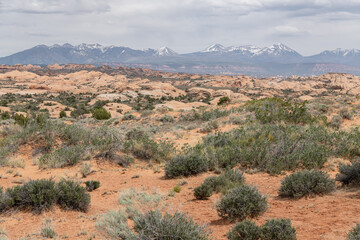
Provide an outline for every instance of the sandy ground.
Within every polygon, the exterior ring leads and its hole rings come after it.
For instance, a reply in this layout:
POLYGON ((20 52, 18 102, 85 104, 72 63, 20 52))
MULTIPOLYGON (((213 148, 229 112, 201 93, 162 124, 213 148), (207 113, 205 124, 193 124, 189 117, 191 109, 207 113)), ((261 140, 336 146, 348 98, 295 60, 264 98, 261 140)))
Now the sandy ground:
MULTIPOLYGON (((144 162, 138 162, 127 169, 122 168, 108 163, 91 161, 92 169, 96 171, 83 180, 97 180, 101 182, 101 187, 91 193, 91 207, 87 213, 68 211, 64 211, 56 207, 52 210, 39 215, 28 212, 14 212, 0 215, 0 226, 6 230, 10 239, 18 239, 29 235, 33 239, 38 239, 41 225, 45 218, 52 218, 56 231, 60 238, 77 239, 88 239, 95 234, 95 239, 102 239, 95 227, 96 219, 109 210, 116 210, 119 206, 117 201, 120 191, 131 188, 151 190, 155 188, 165 195, 180 182, 185 180, 187 184, 182 187, 181 192, 165 201, 171 210, 178 209, 192 216, 197 223, 207 223, 213 231, 212 236, 216 239, 226 239, 226 234, 231 228, 233 223, 218 217, 215 207, 216 202, 221 198, 220 194, 215 194, 207 200, 196 200, 193 196, 193 188, 201 184, 206 177, 213 175, 211 172, 184 179, 177 179, 171 180, 165 179, 163 169, 158 174, 144 162), (140 178, 132 178, 137 174, 140 178)), ((281 181, 285 176, 272 176, 262 173, 245 174, 246 180, 248 184, 257 186, 260 191, 268 197, 269 207, 265 214, 255 220, 260 224, 271 218, 290 218, 297 232, 297 237, 301 240, 316 239, 337 240, 346 238, 346 234, 355 224, 359 220, 360 204, 360 193, 355 190, 340 188, 331 195, 293 200, 279 198, 277 192, 280 187, 281 181)), ((33 163, 29 155, 28 149, 24 148, 23 152, 26 165, 24 169, 19 169, 4 168, 0 169, 1 178, 0 183, 1 187, 9 187, 17 184, 12 181, 22 179, 26 180, 55 177, 57 179, 67 176, 80 178, 79 166, 68 168, 49 170, 40 170, 33 163), (18 172, 21 176, 13 177, 18 172)), ((337 173, 331 172, 332 177, 337 173)))

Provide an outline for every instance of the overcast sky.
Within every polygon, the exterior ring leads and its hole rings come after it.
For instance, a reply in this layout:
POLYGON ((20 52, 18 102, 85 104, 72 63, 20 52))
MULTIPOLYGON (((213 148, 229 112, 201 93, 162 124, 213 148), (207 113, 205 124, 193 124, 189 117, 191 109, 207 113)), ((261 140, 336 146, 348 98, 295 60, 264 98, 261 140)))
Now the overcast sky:
POLYGON ((99 43, 103 45, 125 46, 137 49, 156 48, 167 46, 180 53, 202 50, 209 45, 219 43, 225 46, 253 44, 262 47, 281 42, 294 49, 305 56, 315 54, 327 49, 344 48, 360 48, 360 0, 0 0, 0 56, 5 56, 41 44, 47 45, 69 43, 74 45, 82 43, 99 43))

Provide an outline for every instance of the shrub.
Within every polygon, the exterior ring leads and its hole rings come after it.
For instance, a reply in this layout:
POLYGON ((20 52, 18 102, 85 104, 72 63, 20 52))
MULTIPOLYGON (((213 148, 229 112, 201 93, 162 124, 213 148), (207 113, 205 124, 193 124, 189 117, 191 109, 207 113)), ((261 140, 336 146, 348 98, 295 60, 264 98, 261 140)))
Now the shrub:
POLYGON ((152 159, 157 162, 166 161, 170 159, 174 153, 175 149, 172 143, 165 141, 160 141, 159 143, 150 138, 147 134, 139 132, 134 132, 132 131, 129 135, 128 133, 126 137, 130 139, 124 143, 124 152, 130 152, 137 157, 141 159, 148 160, 152 159))
POLYGON ((97 229, 108 239, 134 239, 149 240, 153 239, 162 240, 178 240, 182 239, 197 240, 210 240, 210 232, 206 226, 197 224, 192 220, 193 219, 182 213, 176 212, 173 215, 166 213, 163 216, 159 210, 151 210, 139 215, 134 218, 134 228, 130 228, 128 225, 128 215, 121 210, 117 211, 111 211, 103 216, 96 224, 97 229))
POLYGON ((21 186, 17 186, 7 189, 4 197, 7 199, 7 207, 8 209, 12 208, 29 209, 36 213, 40 213, 46 210, 51 209, 56 202, 57 198, 57 194, 54 181, 50 180, 40 179, 42 180, 32 180, 26 183, 21 186))
POLYGON ((11 116, 9 112, 7 111, 3 112, 1 112, 1 120, 6 120, 11 118, 11 116))
POLYGON ((98 120, 106 120, 111 118, 111 114, 105 109, 102 107, 98 108, 96 108, 92 110, 92 117, 98 120))
POLYGON ((336 180, 341 182, 342 184, 347 185, 351 184, 354 185, 360 185, 360 161, 358 160, 354 160, 349 164, 340 164, 339 167, 339 172, 336 177, 336 180))
POLYGON ((213 132, 211 131, 215 130, 219 128, 219 125, 217 121, 211 121, 207 123, 206 124, 202 129, 201 127, 200 132, 204 133, 213 132))
POLYGON ((288 176, 283 180, 282 179, 281 187, 279 191, 279 195, 283 197, 287 197, 300 198, 309 195, 326 194, 331 192, 335 190, 335 180, 331 179, 327 173, 317 170, 304 170, 299 172, 292 174, 288 176))
POLYGON ((331 126, 337 129, 339 129, 342 123, 343 123, 343 119, 340 115, 336 114, 335 114, 331 117, 330 124, 331 126))
POLYGON ((266 222, 263 226, 262 225, 261 232, 262 232, 261 237, 262 240, 296 240, 296 231, 291 225, 291 221, 288 219, 272 219, 267 221, 266 222))
POLYGON ((268 99, 255 100, 248 102, 248 110, 255 113, 256 119, 263 123, 273 123, 283 121, 290 123, 310 123, 316 120, 312 118, 310 113, 308 113, 306 106, 306 102, 300 103, 295 102, 295 103, 288 102, 283 100, 279 98, 266 98, 268 99))
POLYGON ((134 115, 130 114, 125 114, 122 118, 122 120, 126 121, 127 120, 136 120, 136 117, 134 115))
POLYGON ((194 195, 196 199, 200 199, 201 200, 206 199, 211 196, 213 192, 213 188, 209 185, 208 185, 203 184, 195 188, 194 189, 194 195))
POLYGON ((40 232, 40 235, 45 238, 55 238, 57 235, 52 224, 50 219, 45 219, 45 220, 42 224, 40 232))
POLYGON ((80 185, 79 183, 68 180, 63 179, 56 185, 58 197, 57 199, 57 203, 64 209, 71 210, 77 210, 85 212, 87 211, 90 203, 90 195, 87 193, 85 188, 81 186, 80 185))
POLYGON ((125 213, 121 210, 117 211, 110 211, 102 216, 96 223, 96 227, 98 230, 100 232, 108 239, 116 240, 121 239, 137 239, 135 234, 129 227, 127 221, 128 219, 126 213, 125 213))
POLYGON ((62 110, 59 115, 60 118, 66 118, 67 116, 66 112, 63 110, 62 110))
POLYGON ((29 209, 37 213, 41 213, 42 211, 51 209, 54 204, 57 203, 64 209, 86 211, 90 202, 90 195, 86 192, 85 188, 80 186, 79 184, 69 180, 62 180, 56 185, 54 181, 42 179, 40 180, 33 180, 26 183, 21 186, 17 186, 7 189, 4 193, 1 188, 0 195, 0 211, 2 212, 12 208, 29 209))
POLYGON ((80 168, 80 172, 83 178, 85 178, 92 172, 91 169, 91 164, 87 163, 84 163, 80 168))
POLYGON ((159 121, 164 122, 174 122, 174 118, 172 116, 168 115, 163 115, 159 120, 159 121))
POLYGON ((194 189, 194 196, 198 199, 204 199, 211 196, 213 191, 220 192, 224 194, 226 194, 230 189, 241 186, 244 184, 244 179, 243 174, 240 170, 236 169, 226 169, 223 173, 218 176, 214 176, 206 178, 201 186, 194 189))
POLYGON ((0 228, 0 240, 8 240, 7 234, 5 230, 1 227, 0 228))
POLYGON ((172 190, 177 193, 180 193, 181 189, 181 186, 177 185, 178 186, 175 186, 172 190))
POLYGON ((87 191, 91 192, 92 191, 98 189, 100 186, 100 182, 98 181, 89 180, 91 181, 86 181, 85 183, 87 191))
POLYGON ((162 198, 162 195, 161 195, 155 191, 150 193, 144 191, 140 191, 132 188, 122 192, 119 197, 118 201, 125 209, 127 215, 129 219, 133 219, 136 216, 143 214, 148 211, 152 210, 158 207, 162 198))
POLYGON ((356 226, 349 231, 348 236, 348 240, 360 240, 360 224, 358 223, 356 223, 356 226))
POLYGON ((259 191, 254 187, 243 185, 245 186, 238 187, 231 190, 224 196, 221 198, 220 202, 216 206, 219 216, 224 218, 228 218, 231 220, 237 220, 242 221, 249 217, 252 218, 256 217, 264 213, 267 208, 267 204, 266 197, 259 193, 259 191))
POLYGON ((25 115, 19 114, 15 114, 14 119, 16 124, 17 124, 21 126, 26 126, 28 124, 29 120, 29 118, 24 116, 25 115))
POLYGON ((70 113, 71 117, 76 118, 77 118, 85 114, 91 113, 90 112, 84 104, 79 104, 81 105, 76 106, 75 110, 74 110, 70 113))
POLYGON ((352 120, 350 119, 352 119, 352 115, 348 108, 341 108, 339 111, 339 115, 344 119, 352 120))
POLYGON ((126 155, 120 155, 122 156, 117 156, 114 160, 113 158, 113 162, 121 166, 126 168, 127 167, 132 163, 134 162, 134 158, 130 156, 126 155))
POLYGON ((245 168, 254 168, 268 172, 272 174, 278 174, 285 170, 293 170, 301 167, 309 169, 321 167, 326 162, 331 143, 331 137, 324 127, 288 125, 279 125, 268 124, 264 125, 254 125, 246 126, 229 132, 221 133, 206 136, 203 143, 196 146, 197 152, 207 158, 208 162, 223 168, 232 167, 239 163, 245 168))
POLYGON ((86 149, 82 146, 81 145, 77 145, 75 146, 65 146, 56 150, 53 152, 48 153, 41 156, 39 160, 39 166, 43 168, 61 168, 67 166, 72 166, 77 164, 82 158, 86 149))
POLYGON ((255 223, 249 220, 245 220, 243 221, 235 224, 231 230, 227 233, 227 238, 230 240, 259 240, 259 239, 261 235, 261 228, 256 225, 255 223))
POLYGON ((194 175, 207 171, 208 167, 208 164, 205 158, 201 156, 196 154, 191 154, 193 155, 180 155, 176 156, 166 163, 165 168, 165 174, 167 178, 173 178, 181 176, 187 176, 194 175))
POLYGON ((226 96, 222 97, 221 97, 218 102, 217 105, 222 105, 230 103, 230 98, 226 96))
POLYGON ((103 108, 108 102, 109 104, 109 101, 97 100, 94 105, 93 108, 96 109, 103 108))
POLYGON ((173 215, 165 213, 163 217, 161 213, 158 209, 154 211, 150 211, 134 219, 135 224, 134 228, 138 235, 138 239, 149 240, 153 239, 164 240, 172 239, 176 240, 185 239, 190 239, 205 240, 210 239, 210 232, 206 228, 206 226, 201 226, 195 223, 191 218, 184 214, 176 211, 173 215))

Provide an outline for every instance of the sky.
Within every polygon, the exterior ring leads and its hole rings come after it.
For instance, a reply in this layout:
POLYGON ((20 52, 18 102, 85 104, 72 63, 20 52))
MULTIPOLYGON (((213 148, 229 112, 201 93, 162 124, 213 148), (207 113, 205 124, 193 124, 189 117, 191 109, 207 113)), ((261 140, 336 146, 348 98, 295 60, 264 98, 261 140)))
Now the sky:
POLYGON ((269 46, 275 43, 283 43, 305 56, 316 54, 324 50, 332 50, 337 48, 360 49, 360 0, 0 0, 0 56, 5 56, 42 44, 48 45, 69 43, 75 45, 82 43, 98 43, 105 46, 112 45, 130 47, 136 49, 159 48, 163 46, 167 46, 179 53, 185 53, 203 50, 208 46, 217 43, 227 46, 255 45, 261 47, 269 46))

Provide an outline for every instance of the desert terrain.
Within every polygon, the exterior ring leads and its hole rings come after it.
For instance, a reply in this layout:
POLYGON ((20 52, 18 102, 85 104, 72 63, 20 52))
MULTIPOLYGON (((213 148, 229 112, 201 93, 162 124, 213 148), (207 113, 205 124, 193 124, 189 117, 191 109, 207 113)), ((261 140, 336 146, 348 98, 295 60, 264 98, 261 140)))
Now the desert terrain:
MULTIPOLYGON (((227 234, 236 222, 218 215, 216 205, 226 193, 216 192, 205 199, 195 199, 194 189, 202 184, 207 177, 220 175, 227 167, 239 169, 243 172, 246 184, 256 187, 267 199, 268 207, 264 213, 251 219, 260 226, 272 218, 289 218, 299 240, 330 240, 347 239, 347 234, 359 222, 360 202, 359 188, 336 181, 335 189, 328 194, 310 195, 298 199, 278 196, 282 181, 289 175, 303 169, 319 169, 327 173, 334 180, 339 173, 339 167, 360 156, 360 140, 355 129, 360 124, 360 77, 348 74, 334 73, 310 77, 268 78, 260 79, 244 76, 201 75, 153 71, 148 69, 68 64, 42 67, 29 65, 0 66, 1 154, 0 185, 3 189, 19 186, 31 180, 42 179, 52 179, 56 181, 66 178, 85 186, 85 181, 100 181, 100 187, 90 192, 90 204, 87 211, 64 210, 59 205, 37 214, 28 209, 17 208, 5 209, 0 216, 0 224, 4 239, 44 239, 41 229, 45 220, 50 219, 57 239, 112 239, 99 229, 98 222, 108 211, 120 209, 119 198, 122 192, 132 189, 148 192, 157 191, 167 212, 179 211, 188 215, 198 224, 206 224, 213 239, 227 239, 227 234), (319 152, 319 163, 314 164, 302 161, 305 155, 296 156, 297 165, 273 168, 270 156, 288 157, 281 153, 265 152, 270 155, 265 167, 262 157, 257 157, 258 163, 242 161, 215 163, 198 172, 173 175, 169 174, 168 165, 175 157, 192 154, 197 145, 208 159, 226 159, 210 137, 227 133, 238 134, 247 143, 243 145, 244 152, 258 146, 261 152, 261 145, 251 145, 257 141, 255 136, 245 140, 249 133, 270 129, 265 141, 269 148, 277 147, 275 137, 271 129, 289 126, 289 139, 297 138, 297 131, 315 135, 298 139, 311 139, 327 151, 319 152), (105 109, 111 116, 99 120, 94 116, 95 109, 105 109), (283 111, 282 106, 292 116, 297 109, 301 110, 299 117, 286 118, 277 111, 283 111), (326 130, 327 137, 317 140, 316 133, 326 130), (272 109, 278 118, 268 120, 272 109), (323 129, 308 133, 313 126, 323 129), (60 149, 72 149, 63 153, 60 149), (246 133, 237 133, 237 128, 246 133), (85 135, 89 140, 80 138, 85 135), (37 116, 46 116, 45 120, 37 116)), ((303 148, 310 147, 304 141, 303 148)))

